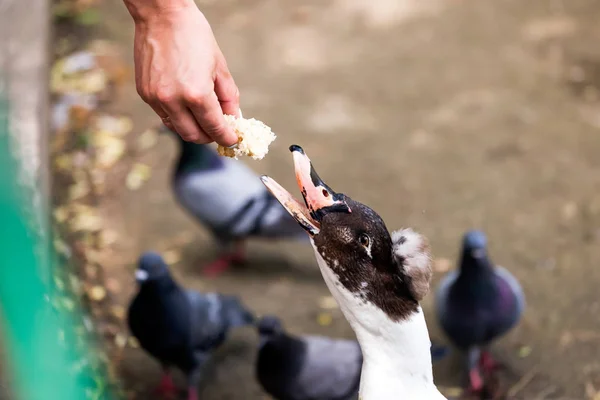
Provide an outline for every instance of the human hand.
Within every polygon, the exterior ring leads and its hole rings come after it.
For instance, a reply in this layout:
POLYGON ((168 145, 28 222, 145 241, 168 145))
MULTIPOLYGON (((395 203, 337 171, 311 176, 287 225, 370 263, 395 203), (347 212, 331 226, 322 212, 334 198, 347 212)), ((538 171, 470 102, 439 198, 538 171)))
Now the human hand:
POLYGON ((225 121, 223 113, 239 116, 239 91, 228 69, 226 61, 217 43, 208 21, 194 3, 189 4, 160 11, 135 20, 134 60, 137 91, 143 100, 149 104, 167 127, 177 132, 184 140, 199 143, 209 143, 214 141, 224 146, 230 146, 237 143, 238 138, 225 121))

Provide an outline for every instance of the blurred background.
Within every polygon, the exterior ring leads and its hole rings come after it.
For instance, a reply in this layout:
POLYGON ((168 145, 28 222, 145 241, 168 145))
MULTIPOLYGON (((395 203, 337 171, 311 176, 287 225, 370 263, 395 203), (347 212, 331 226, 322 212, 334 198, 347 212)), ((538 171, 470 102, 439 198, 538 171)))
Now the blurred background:
MULTIPOLYGON (((302 145, 329 186, 373 207, 392 229, 412 227, 429 237, 435 258, 433 290, 441 277, 456 266, 462 234, 473 227, 487 232, 492 260, 510 270, 522 282, 528 305, 520 324, 494 346, 494 353, 507 366, 500 375, 506 399, 600 399, 600 111, 600 3, 596 0, 332 0, 326 1, 208 0, 197 2, 211 24, 240 90, 243 115, 264 121, 278 136, 264 161, 240 160, 259 174, 268 174, 290 190, 296 187, 288 145, 302 145)), ((85 362, 89 375, 86 397, 101 399, 111 390, 130 399, 151 399, 161 368, 130 338, 124 319, 126 307, 136 289, 133 273, 138 255, 147 249, 161 252, 179 279, 191 288, 237 294, 258 313, 278 314, 292 332, 353 339, 354 333, 331 300, 310 248, 302 244, 250 241, 250 264, 209 281, 199 274, 200 266, 215 257, 213 237, 176 204, 169 182, 179 146, 172 136, 157 134, 158 118, 136 93, 132 67, 133 25, 121 0, 66 0, 21 2, 4 0, 0 5, 0 64, 12 119, 16 153, 25 161, 25 181, 38 190, 33 206, 53 222, 43 230, 56 232, 51 244, 66 268, 43 278, 62 291, 56 309, 74 313, 80 300, 87 312, 71 325, 92 339, 81 347, 83 354, 99 347, 97 359, 85 362)), ((268 399, 253 377, 257 338, 250 329, 242 329, 217 352, 202 388, 202 399, 268 399)), ((452 398, 459 397, 464 377, 459 353, 455 352, 434 366, 435 383, 452 398)), ((432 293, 422 303, 433 342, 448 343, 433 314, 432 293)), ((4 357, 0 398, 13 387, 10 357, 4 357)))

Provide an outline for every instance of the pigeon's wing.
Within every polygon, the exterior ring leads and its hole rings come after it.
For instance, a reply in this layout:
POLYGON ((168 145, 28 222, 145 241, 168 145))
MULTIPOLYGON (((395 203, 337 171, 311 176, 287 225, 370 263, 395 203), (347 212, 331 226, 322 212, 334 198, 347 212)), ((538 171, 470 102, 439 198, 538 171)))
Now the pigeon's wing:
POLYGON ((508 284, 514 294, 515 294, 517 310, 516 310, 518 314, 522 314, 526 306, 526 302, 524 293, 521 285, 515 277, 508 270, 501 266, 497 266, 496 269, 497 274, 508 284))
POLYGON ((221 344, 224 339, 226 326, 222 318, 221 309, 221 303, 217 294, 213 293, 202 294, 193 290, 187 290, 186 295, 191 307, 192 321, 191 325, 192 339, 191 344, 194 349, 202 351, 207 351, 221 344))
POLYGON ((240 161, 224 159, 224 168, 205 171, 189 171, 175 178, 173 188, 180 204, 189 212, 201 221, 219 232, 230 236, 241 235, 252 228, 256 211, 261 208, 257 201, 264 195, 266 190, 259 178, 251 169, 240 161))
POLYGON ((298 375, 296 390, 300 398, 319 400, 340 399, 349 399, 354 398, 358 392, 362 363, 362 354, 358 342, 347 340, 338 340, 317 336, 310 336, 302 338, 306 344, 306 354, 304 363, 298 375))
POLYGON ((515 277, 507 270, 501 267, 496 267, 496 272, 498 281, 499 295, 498 303, 495 308, 494 315, 490 317, 492 322, 488 334, 489 340, 504 334, 517 324, 525 307, 525 297, 521 286, 515 277))

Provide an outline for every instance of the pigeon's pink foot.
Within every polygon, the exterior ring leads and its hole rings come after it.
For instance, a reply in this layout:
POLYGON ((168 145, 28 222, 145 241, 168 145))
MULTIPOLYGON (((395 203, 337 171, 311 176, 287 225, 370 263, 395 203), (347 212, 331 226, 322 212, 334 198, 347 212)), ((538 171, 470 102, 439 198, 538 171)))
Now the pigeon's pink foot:
POLYGON ((494 360, 490 353, 486 351, 485 351, 481 353, 480 363, 481 367, 484 371, 485 373, 490 374, 500 366, 500 364, 494 360))
POLYGON ((191 388, 188 388, 188 400, 198 400, 198 398, 197 389, 193 387, 189 387, 191 388))
POLYGON ((480 394, 483 389, 483 381, 479 372, 476 368, 474 368, 469 371, 469 382, 468 391, 472 394, 480 394))
POLYGON ((227 254, 220 257, 211 263, 204 267, 203 274, 208 277, 214 278, 220 275, 226 271, 231 265, 232 261, 232 255, 227 254))
POLYGON ((203 271, 204 275, 212 278, 217 277, 223 273, 230 268, 232 264, 243 264, 246 260, 245 250, 242 242, 236 244, 234 252, 224 254, 214 261, 206 266, 203 271))
POLYGON ((168 398, 174 398, 176 394, 177 390, 172 380, 171 375, 167 373, 163 373, 160 383, 156 390, 156 393, 161 396, 168 398))

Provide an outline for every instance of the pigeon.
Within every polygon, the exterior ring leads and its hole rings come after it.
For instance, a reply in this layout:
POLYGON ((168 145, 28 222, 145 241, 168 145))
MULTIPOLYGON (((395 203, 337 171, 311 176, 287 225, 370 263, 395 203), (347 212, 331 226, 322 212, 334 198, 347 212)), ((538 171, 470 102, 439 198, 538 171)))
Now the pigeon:
POLYGON ((265 316, 258 323, 260 341, 256 369, 257 379, 265 391, 275 399, 280 400, 344 400, 357 399, 362 365, 362 354, 358 341, 334 339, 320 336, 310 336, 296 337, 286 333, 280 320, 273 316, 265 316))
POLYGON ((206 266, 203 271, 206 276, 215 277, 221 274, 233 264, 241 264, 246 260, 244 243, 250 236, 268 239, 290 239, 308 243, 308 238, 297 222, 285 210, 263 185, 257 174, 241 161, 218 155, 215 149, 208 145, 186 142, 168 128, 161 126, 161 132, 171 132, 180 145, 179 157, 171 181, 176 200, 183 209, 211 231, 218 244, 222 254, 213 262, 206 266))
MULTIPOLYGON (((278 317, 274 316, 264 316, 257 324, 260 340, 256 368, 257 379, 265 391, 277 400, 336 400, 357 399, 363 359, 358 341, 335 339, 319 336, 294 336, 287 333, 278 317)), ((432 359, 436 361, 446 356, 449 351, 443 345, 431 344, 432 359)))
POLYGON ((448 273, 442 280, 435 296, 435 306, 438 319, 443 330, 453 344, 467 354, 467 363, 469 374, 469 391, 480 394, 484 386, 481 372, 489 374, 498 366, 489 352, 490 344, 508 332, 518 323, 525 308, 525 297, 521 286, 516 278, 507 270, 492 263, 487 253, 487 239, 483 231, 471 230, 464 235, 461 261, 459 269, 448 273))
POLYGON ((188 400, 197 400, 197 386, 201 376, 202 368, 210 356, 212 351, 222 344, 226 339, 230 329, 255 324, 254 314, 246 308, 237 297, 215 293, 202 294, 196 291, 184 289, 173 279, 167 266, 160 254, 153 252, 145 252, 139 259, 135 275, 140 288, 129 306, 127 322, 132 335, 137 339, 141 347, 161 363, 163 370, 163 377, 157 391, 164 395, 172 395, 175 390, 170 371, 172 367, 177 367, 186 375, 188 384, 188 400))

